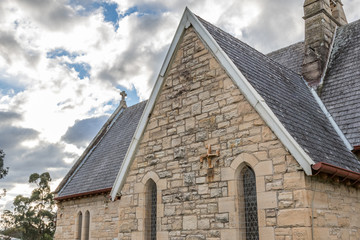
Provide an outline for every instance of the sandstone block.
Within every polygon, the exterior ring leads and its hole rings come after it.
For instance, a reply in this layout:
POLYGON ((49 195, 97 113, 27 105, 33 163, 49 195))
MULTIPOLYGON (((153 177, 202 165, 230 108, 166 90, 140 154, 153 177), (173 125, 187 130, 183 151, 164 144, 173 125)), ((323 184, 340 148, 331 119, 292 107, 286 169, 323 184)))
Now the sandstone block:
POLYGON ((290 172, 292 173, 288 173, 284 174, 284 189, 303 189, 306 187, 305 178, 305 173, 303 172, 290 172))
POLYGON ((254 168, 254 170, 257 176, 273 175, 273 165, 272 161, 260 161, 254 168))
POLYGON ((277 206, 277 193, 275 192, 261 192, 257 194, 258 196, 258 208, 261 209, 276 208, 277 206))
POLYGON ((287 209, 279 210, 278 213, 278 226, 283 227, 307 227, 311 226, 311 209, 307 208, 303 208, 299 209, 287 209))
POLYGON ((195 215, 191 215, 193 216, 184 216, 183 219, 183 229, 186 230, 192 230, 197 229, 197 216, 195 215))

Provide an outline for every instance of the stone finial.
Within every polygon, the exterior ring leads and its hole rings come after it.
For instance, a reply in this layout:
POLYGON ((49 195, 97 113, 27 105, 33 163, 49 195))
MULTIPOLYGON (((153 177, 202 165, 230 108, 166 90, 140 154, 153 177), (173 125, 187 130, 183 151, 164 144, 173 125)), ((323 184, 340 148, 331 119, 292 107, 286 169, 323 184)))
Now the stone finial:
POLYGON ((336 27, 347 23, 341 0, 305 0, 304 5, 305 35, 305 56, 302 67, 302 74, 303 76, 311 86, 316 87, 320 84, 323 73, 326 68, 328 57, 336 27))
POLYGON ((127 107, 127 106, 125 98, 127 95, 125 91, 121 91, 120 93, 122 100, 121 98, 120 105, 125 108, 127 107))

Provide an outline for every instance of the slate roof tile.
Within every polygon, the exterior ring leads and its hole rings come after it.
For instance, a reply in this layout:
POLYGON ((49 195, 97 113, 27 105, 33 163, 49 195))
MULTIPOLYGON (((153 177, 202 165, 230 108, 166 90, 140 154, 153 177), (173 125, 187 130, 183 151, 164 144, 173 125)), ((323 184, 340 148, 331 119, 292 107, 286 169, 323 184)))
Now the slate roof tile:
POLYGON ((302 65, 304 58, 305 54, 304 53, 304 42, 300 42, 294 44, 266 54, 269 57, 280 64, 286 67, 299 74, 301 74, 302 65))
POLYGON ((360 172, 360 165, 357 159, 346 147, 319 106, 306 83, 299 75, 269 58, 234 37, 202 19, 197 17, 210 34, 229 57, 254 88, 261 95, 277 117, 289 132, 316 163, 319 162, 325 162, 331 164, 350 170, 360 172))
POLYGON ((360 20, 338 28, 328 68, 321 93, 321 98, 327 108, 349 141, 354 146, 360 146, 360 61, 360 20))
POLYGON ((93 191, 100 190, 112 187, 133 136, 147 101, 142 102, 127 108, 120 114, 114 123, 91 153, 89 153, 87 158, 85 157, 77 169, 68 180, 64 187, 59 191, 58 196, 59 197, 69 196, 75 194, 85 193, 93 191))

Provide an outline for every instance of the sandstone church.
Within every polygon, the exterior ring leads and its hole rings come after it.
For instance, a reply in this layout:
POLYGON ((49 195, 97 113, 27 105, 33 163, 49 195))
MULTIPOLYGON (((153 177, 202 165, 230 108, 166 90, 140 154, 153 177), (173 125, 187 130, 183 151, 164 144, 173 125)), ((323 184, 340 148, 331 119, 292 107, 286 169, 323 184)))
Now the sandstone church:
POLYGON ((116 239, 121 240, 241 240, 360 239, 360 21, 347 23, 341 0, 304 0, 305 40, 266 55, 254 49, 186 9, 181 20, 150 97, 147 101, 126 107, 125 92, 119 106, 68 173, 55 191, 58 209, 55 239, 60 240, 116 239))

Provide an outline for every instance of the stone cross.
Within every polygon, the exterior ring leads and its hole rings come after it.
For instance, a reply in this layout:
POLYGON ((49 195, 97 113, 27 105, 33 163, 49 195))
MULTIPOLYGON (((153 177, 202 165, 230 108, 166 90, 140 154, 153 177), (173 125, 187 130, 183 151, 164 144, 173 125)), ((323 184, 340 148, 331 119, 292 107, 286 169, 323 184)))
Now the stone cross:
POLYGON ((125 101, 125 98, 127 95, 125 91, 121 91, 120 94, 122 98, 121 102, 122 101, 125 101))
POLYGON ((122 100, 121 98, 120 105, 124 105, 122 106, 126 107, 126 103, 125 98, 127 95, 125 91, 121 91, 120 93, 122 100))
POLYGON ((201 156, 200 159, 200 161, 202 164, 205 158, 207 159, 208 167, 210 169, 214 168, 213 167, 212 163, 211 158, 215 157, 219 157, 220 155, 220 150, 216 150, 216 153, 214 154, 211 153, 211 145, 207 146, 206 145, 207 150, 207 154, 201 156))

